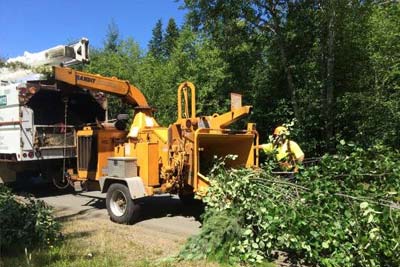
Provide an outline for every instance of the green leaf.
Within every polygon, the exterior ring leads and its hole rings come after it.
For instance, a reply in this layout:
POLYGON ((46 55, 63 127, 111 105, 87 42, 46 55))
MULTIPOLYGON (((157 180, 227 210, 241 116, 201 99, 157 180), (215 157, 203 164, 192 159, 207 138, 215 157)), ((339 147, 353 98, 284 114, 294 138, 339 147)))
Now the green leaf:
POLYGON ((362 202, 361 204, 360 202, 360 207, 361 209, 365 209, 369 206, 368 202, 362 202))
POLYGON ((244 235, 247 236, 251 235, 253 233, 251 229, 247 229, 244 231, 244 235))
POLYGON ((367 222, 370 223, 374 220, 374 218, 373 214, 370 214, 368 217, 368 218, 367 222))

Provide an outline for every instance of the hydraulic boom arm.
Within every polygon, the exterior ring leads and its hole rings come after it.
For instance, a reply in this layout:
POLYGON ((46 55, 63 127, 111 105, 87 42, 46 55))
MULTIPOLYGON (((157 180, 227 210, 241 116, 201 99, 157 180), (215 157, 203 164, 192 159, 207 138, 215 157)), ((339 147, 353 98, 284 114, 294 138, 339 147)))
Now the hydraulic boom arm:
POLYGON ((96 91, 107 93, 121 97, 125 98, 128 103, 142 107, 149 107, 146 99, 139 89, 132 85, 127 81, 114 78, 104 77, 102 76, 74 70, 74 69, 63 67, 53 67, 54 76, 57 81, 61 81, 71 85, 96 91))

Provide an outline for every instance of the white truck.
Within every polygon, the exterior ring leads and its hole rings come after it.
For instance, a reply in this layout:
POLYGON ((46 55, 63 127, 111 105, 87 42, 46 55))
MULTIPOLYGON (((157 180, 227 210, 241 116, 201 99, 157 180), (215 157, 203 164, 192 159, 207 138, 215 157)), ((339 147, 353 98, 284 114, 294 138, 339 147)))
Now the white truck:
POLYGON ((58 88, 56 82, 46 78, 46 68, 57 65, 72 65, 83 62, 87 62, 89 58, 88 40, 83 38, 79 41, 70 45, 61 45, 36 53, 25 52, 23 56, 9 59, 0 66, 0 183, 16 182, 19 177, 42 176, 53 179, 63 179, 66 166, 73 164, 76 156, 76 130, 86 124, 105 120, 106 98, 100 93, 95 93, 76 88, 65 92, 58 88))

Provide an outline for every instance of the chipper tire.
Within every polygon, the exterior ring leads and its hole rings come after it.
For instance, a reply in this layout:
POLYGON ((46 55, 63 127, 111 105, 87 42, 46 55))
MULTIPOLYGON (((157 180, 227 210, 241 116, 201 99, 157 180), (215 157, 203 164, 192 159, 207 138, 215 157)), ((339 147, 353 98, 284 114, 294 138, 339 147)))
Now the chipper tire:
POLYGON ((131 224, 138 220, 140 214, 139 213, 140 207, 135 201, 131 199, 128 187, 126 185, 118 183, 113 183, 115 184, 111 184, 107 191, 106 200, 106 204, 107 210, 111 220, 117 223, 124 224, 131 224))

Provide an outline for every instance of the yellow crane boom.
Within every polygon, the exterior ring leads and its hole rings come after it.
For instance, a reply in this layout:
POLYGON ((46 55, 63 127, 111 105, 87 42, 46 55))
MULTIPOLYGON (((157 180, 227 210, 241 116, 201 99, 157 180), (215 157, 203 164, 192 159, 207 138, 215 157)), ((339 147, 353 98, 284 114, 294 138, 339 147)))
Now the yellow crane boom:
POLYGON ((139 89, 129 83, 128 81, 115 78, 106 77, 96 74, 92 74, 85 72, 78 71, 70 68, 62 67, 58 67, 53 67, 53 72, 56 80, 64 82, 73 86, 106 93, 118 96, 123 98, 130 104, 145 108, 149 106, 146 99, 139 89))

